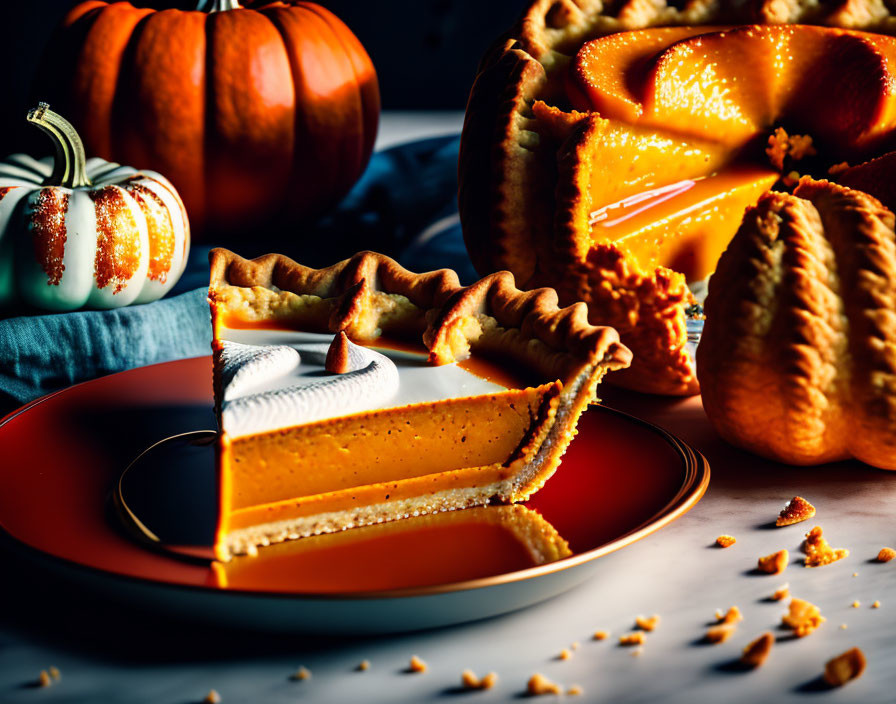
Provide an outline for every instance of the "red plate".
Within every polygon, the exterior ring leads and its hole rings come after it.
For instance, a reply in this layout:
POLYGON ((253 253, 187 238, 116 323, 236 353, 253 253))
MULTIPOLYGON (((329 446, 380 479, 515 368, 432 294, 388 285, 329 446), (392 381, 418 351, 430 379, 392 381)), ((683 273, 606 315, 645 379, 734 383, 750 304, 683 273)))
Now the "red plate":
POLYGON ((333 587, 322 588, 300 578, 287 588, 281 583, 250 589, 224 589, 210 566, 153 550, 130 537, 110 510, 109 497, 125 467, 147 447, 170 435, 215 427, 211 406, 211 358, 206 356, 135 369, 81 384, 36 401, 0 420, 0 527, 32 556, 49 558, 48 564, 129 599, 237 625, 336 632, 380 632, 434 626, 498 614, 540 601, 579 583, 597 568, 596 559, 651 533, 683 514, 699 500, 708 485, 709 469, 704 458, 675 437, 651 425, 605 407, 595 407, 582 416, 578 433, 557 473, 526 506, 539 512, 569 543, 573 556, 547 564, 450 583, 401 585, 375 591, 333 587))

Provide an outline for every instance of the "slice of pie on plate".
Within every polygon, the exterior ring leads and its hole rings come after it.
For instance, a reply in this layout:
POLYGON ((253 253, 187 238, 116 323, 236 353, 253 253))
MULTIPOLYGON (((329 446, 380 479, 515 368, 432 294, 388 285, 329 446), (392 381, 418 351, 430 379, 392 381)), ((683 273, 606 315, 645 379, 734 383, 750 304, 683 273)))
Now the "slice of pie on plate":
POLYGON ((415 275, 383 255, 365 251, 325 269, 311 269, 275 253, 249 261, 221 248, 211 251, 210 301, 213 329, 215 407, 220 429, 218 454, 220 514, 215 549, 218 559, 255 552, 258 546, 406 517, 474 506, 522 501, 539 489, 554 472, 604 373, 628 366, 631 356, 613 328, 591 326, 583 303, 560 309, 553 289, 519 292, 510 273, 500 271, 464 288, 451 270, 415 275))

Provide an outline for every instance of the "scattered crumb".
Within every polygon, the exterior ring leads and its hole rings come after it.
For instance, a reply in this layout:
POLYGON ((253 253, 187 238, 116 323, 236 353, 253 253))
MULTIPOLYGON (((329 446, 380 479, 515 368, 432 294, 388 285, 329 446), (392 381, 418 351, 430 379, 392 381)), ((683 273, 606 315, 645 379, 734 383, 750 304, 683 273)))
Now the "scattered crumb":
POLYGON ((573 685, 568 688, 566 693, 567 695, 576 696, 583 695, 584 691, 581 686, 577 685, 573 685))
POLYGON ((572 658, 572 652, 568 649, 564 649, 560 651, 557 657, 560 660, 568 660, 572 658))
POLYGON ((716 615, 717 621, 722 624, 734 624, 743 620, 743 616, 739 608, 735 605, 730 607, 726 613, 722 614, 721 610, 717 610, 716 615))
POLYGON ((716 538, 716 543, 719 547, 723 548, 727 548, 736 543, 736 538, 730 535, 721 535, 716 538))
POLYGON ((655 614, 648 618, 641 615, 638 615, 635 620, 636 626, 642 630, 649 632, 654 630, 659 624, 660 619, 659 615, 655 614))
POLYGON ((218 704, 222 701, 221 696, 215 689, 211 689, 207 694, 203 700, 202 699, 203 704, 218 704))
POLYGON ((42 670, 38 676, 37 685, 42 688, 51 686, 52 682, 50 676, 46 670, 42 670))
POLYGON ((849 554, 849 550, 844 548, 839 548, 835 549, 831 547, 823 536, 821 527, 816 526, 807 533, 804 548, 806 554, 805 567, 812 567, 823 566, 847 557, 849 554))
POLYGON ((844 624, 841 624, 839 628, 842 630, 847 630, 848 627, 847 624, 843 623, 844 624))
POLYGON ((359 671, 367 671, 370 667, 370 662, 366 659, 361 661, 358 665, 356 669, 359 671))
POLYGON ((877 558, 877 562, 888 562, 896 557, 896 552, 893 548, 887 547, 883 547, 879 552, 877 558))
POLYGON ((646 642, 646 637, 644 631, 635 631, 630 633, 620 636, 619 640, 619 644, 623 646, 642 645, 646 642))
POLYGON ((48 670, 49 676, 55 681, 59 681, 61 678, 61 673, 59 669, 55 666, 51 666, 48 670))
POLYGON ((413 655, 409 662, 409 670, 413 672, 421 673, 426 672, 427 668, 427 664, 421 659, 417 655, 413 655))
POLYGON ((703 640, 709 643, 715 644, 724 642, 735 632, 736 628, 733 624, 723 624, 712 626, 707 630, 703 640))
POLYGON ((779 574, 785 569, 789 561, 789 553, 785 548, 769 555, 759 558, 758 563, 758 570, 772 574, 779 574))
POLYGON ((461 678, 462 684, 465 689, 472 690, 480 690, 491 689, 497 682, 498 678, 496 672, 490 672, 481 678, 477 678, 475 674, 472 670, 468 669, 463 671, 461 678))
POLYGON ((766 154, 772 166, 780 171, 784 170, 785 158, 789 157, 791 161, 798 161, 807 156, 815 155, 816 151, 812 143, 812 137, 805 135, 789 135, 783 127, 778 127, 773 134, 769 136, 766 154))
POLYGON ((851 605, 853 609, 854 608, 858 609, 861 605, 859 601, 858 600, 854 600, 851 605))
POLYGON ((852 575, 853 578, 858 577, 858 572, 854 572, 852 575))
POLYGON ((830 686, 841 686, 862 675, 866 666, 866 660, 862 651, 855 647, 828 661, 825 666, 824 679, 830 686))
POLYGON ((529 679, 527 685, 527 691, 529 695, 533 696, 549 694, 561 694, 562 690, 560 686, 539 673, 535 673, 529 679))
POLYGON ((881 605, 879 600, 876 600, 872 603, 871 608, 876 609, 880 608, 881 605))
POLYGON ((772 596, 771 599, 776 601, 780 601, 786 598, 790 595, 789 588, 789 584, 784 584, 775 591, 772 596))
POLYGON ((850 166, 847 161, 843 161, 830 167, 828 170, 828 175, 835 176, 850 168, 850 166))
POLYGON ((291 675, 290 674, 290 679, 296 681, 301 681, 306 680, 311 678, 311 672, 306 667, 302 666, 291 675))
POLYGON ((814 506, 802 497, 798 496, 794 496, 783 508, 776 520, 776 526, 781 527, 790 525, 807 520, 816 515, 816 510, 814 506))
POLYGON ((782 617, 782 624, 792 629, 797 637, 802 637, 811 633, 819 627, 826 619, 822 616, 818 607, 805 600, 797 598, 792 598, 789 607, 789 612, 782 617))
POLYGON ((594 632, 593 639, 600 641, 605 640, 609 637, 610 633, 605 630, 599 630, 594 632))
POLYGON ((572 643, 570 647, 573 650, 577 650, 580 646, 580 645, 578 641, 576 641, 572 643))
POLYGON ((774 643, 774 638, 773 634, 769 632, 765 632, 745 647, 743 651, 740 659, 743 664, 754 668, 762 665, 768 657, 774 643))

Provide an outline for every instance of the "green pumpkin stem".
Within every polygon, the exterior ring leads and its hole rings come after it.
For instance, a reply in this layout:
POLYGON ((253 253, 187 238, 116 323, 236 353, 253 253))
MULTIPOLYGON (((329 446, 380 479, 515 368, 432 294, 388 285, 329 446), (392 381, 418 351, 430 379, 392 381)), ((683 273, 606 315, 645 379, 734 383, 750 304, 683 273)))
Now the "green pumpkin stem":
POLYGON ((196 10, 209 13, 227 11, 241 9, 241 6, 238 0, 199 0, 196 10))
POLYGON ((58 114, 50 110, 47 103, 41 102, 37 107, 28 111, 27 120, 50 136, 56 149, 56 156, 52 173, 44 185, 61 186, 68 188, 77 188, 91 185, 86 173, 86 157, 82 140, 72 125, 58 114))

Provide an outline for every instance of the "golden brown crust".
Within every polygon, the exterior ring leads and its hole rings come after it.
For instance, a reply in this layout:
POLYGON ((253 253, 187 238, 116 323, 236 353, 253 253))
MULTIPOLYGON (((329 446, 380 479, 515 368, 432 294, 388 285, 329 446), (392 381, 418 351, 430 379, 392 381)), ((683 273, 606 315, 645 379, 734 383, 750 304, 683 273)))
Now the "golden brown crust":
POLYGON ((430 361, 439 365, 465 358, 472 348, 501 349, 544 375, 567 382, 580 375, 583 367, 593 365, 602 372, 627 367, 632 356, 611 327, 589 325, 585 304, 559 309, 555 292, 549 288, 523 292, 516 288, 510 272, 497 272, 467 287, 460 286, 456 274, 448 269, 415 275, 388 257, 366 251, 319 271, 299 264, 282 255, 271 254, 249 261, 225 249, 215 249, 210 253, 211 273, 209 296, 215 311, 230 287, 267 289, 314 297, 309 306, 329 311, 329 317, 317 316, 318 321, 326 320, 329 332, 345 331, 349 336, 366 342, 390 327, 416 331, 430 350, 430 361), (375 297, 402 297, 411 304, 398 309, 367 304, 375 297))
POLYGON ((814 0, 692 0, 681 5, 660 0, 627 0, 603 3, 598 0, 534 0, 514 27, 497 41, 484 58, 469 101, 462 139, 459 166, 459 207, 466 245, 476 268, 482 275, 503 267, 513 272, 523 288, 548 284, 557 288, 562 304, 583 299, 591 288, 599 288, 605 294, 600 300, 585 299, 589 303, 592 323, 609 324, 619 328, 625 342, 636 352, 632 368, 611 378, 612 383, 658 393, 689 394, 699 391, 693 366, 686 352, 686 328, 683 307, 675 308, 674 299, 689 300, 680 282, 671 280, 669 272, 639 272, 638 290, 646 289, 652 302, 637 304, 630 287, 615 292, 613 282, 575 268, 563 269, 565 261, 590 245, 590 228, 580 201, 577 211, 566 207, 587 183, 587 164, 581 163, 584 138, 566 145, 538 115, 539 99, 563 113, 567 108, 563 92, 563 73, 569 61, 584 41, 611 33, 654 26, 756 23, 810 23, 895 34, 896 23, 882 0, 841 0, 831 3, 814 0), (639 332, 631 337, 615 317, 604 312, 601 301, 608 298, 637 305, 624 315, 639 332))
POLYGON ((743 224, 720 261, 706 303, 707 322, 697 355, 705 408, 716 429, 732 443, 777 460, 795 464, 813 464, 853 457, 882 468, 896 469, 896 237, 894 216, 869 195, 827 182, 803 179, 793 195, 769 192, 746 214, 743 224))

